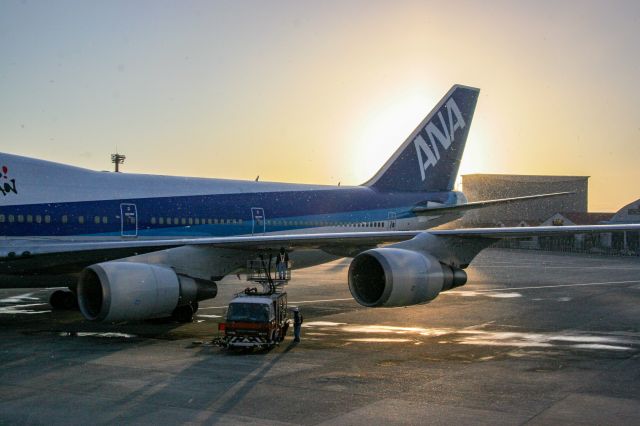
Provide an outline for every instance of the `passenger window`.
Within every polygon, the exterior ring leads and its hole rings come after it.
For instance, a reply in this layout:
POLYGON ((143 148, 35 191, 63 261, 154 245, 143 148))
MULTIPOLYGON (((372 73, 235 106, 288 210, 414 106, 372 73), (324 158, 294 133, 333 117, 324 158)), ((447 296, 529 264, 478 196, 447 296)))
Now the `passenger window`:
POLYGON ((32 223, 33 221, 33 216, 31 215, 27 215, 27 223, 32 223))
POLYGON ((186 225, 186 218, 181 218, 181 223, 182 225, 186 225))
POLYGON ((41 222, 42 224, 42 216, 40 215, 36 215, 35 218, 36 223, 40 224, 41 222))
POLYGON ((102 218, 102 222, 103 224, 107 224, 108 222, 108 218, 107 216, 103 216, 102 218))
POLYGON ((159 220, 159 224, 162 225, 164 224, 164 218, 160 217, 159 220))
POLYGON ((188 224, 191 225, 193 225, 193 218, 189 218, 188 220, 188 224))
POLYGON ((80 224, 84 224, 85 220, 84 221, 84 216, 80 215, 82 216, 78 216, 78 223, 80 224))
POLYGON ((13 223, 15 219, 14 220, 14 215, 9 215, 8 218, 9 223, 13 223))
POLYGON ((19 215, 17 216, 17 220, 19 223, 23 223, 24 221, 24 215, 19 215))
POLYGON ((243 222, 243 219, 239 219, 238 222, 240 224, 244 223, 243 222))
POLYGON ((45 215, 44 218, 45 223, 49 224, 50 222, 51 224, 51 216, 49 215, 45 215))
POLYGON ((68 217, 67 215, 63 215, 61 218, 61 222, 64 224, 66 224, 68 221, 68 217))
POLYGON ((96 224, 100 224, 100 218, 99 216, 95 216, 94 219, 94 223, 96 224))
POLYGON ((200 219, 198 218, 195 219, 195 224, 198 225, 200 224, 200 219))
POLYGON ((151 224, 156 224, 156 219, 157 218, 153 217, 151 219, 151 224))
POLYGON ((179 220, 178 218, 174 218, 173 223, 175 224, 173 225, 177 225, 179 224, 179 220))
POLYGON ((5 216, 4 214, 0 214, 0 223, 4 223, 5 221, 5 216))

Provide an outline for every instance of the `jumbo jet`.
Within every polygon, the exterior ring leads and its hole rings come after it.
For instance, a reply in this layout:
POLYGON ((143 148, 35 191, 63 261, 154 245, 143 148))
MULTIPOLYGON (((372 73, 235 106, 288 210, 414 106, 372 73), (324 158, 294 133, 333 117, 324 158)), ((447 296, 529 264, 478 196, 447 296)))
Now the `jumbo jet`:
POLYGON ((467 283, 465 269, 479 252, 502 238, 639 230, 640 225, 492 228, 440 230, 430 228, 457 219, 470 209, 565 195, 560 193, 471 202, 460 192, 453 189, 480 90, 455 84, 371 180, 359 186, 326 186, 99 172, 0 152, 0 288, 69 287, 52 293, 50 301, 54 307, 78 305, 85 319, 96 321, 138 320, 171 316, 182 321, 190 321, 200 301, 217 296, 217 282, 227 275, 244 272, 248 261, 275 254, 284 246, 297 269, 346 257, 353 258, 348 271, 348 286, 355 300, 365 307, 392 307, 426 303, 437 297, 439 293, 467 283))

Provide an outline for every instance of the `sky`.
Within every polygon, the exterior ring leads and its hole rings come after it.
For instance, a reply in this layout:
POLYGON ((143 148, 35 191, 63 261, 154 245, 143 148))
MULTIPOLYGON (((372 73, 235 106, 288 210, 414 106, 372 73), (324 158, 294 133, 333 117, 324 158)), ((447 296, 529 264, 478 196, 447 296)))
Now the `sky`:
POLYGON ((111 170, 110 154, 117 150, 126 155, 125 172, 246 179, 328 184, 358 185, 371 177, 454 83, 480 87, 480 96, 459 174, 484 173, 590 175, 589 211, 615 211, 640 197, 640 2, 636 1, 259 1, 0 1, 0 151, 66 163, 98 170, 111 170))

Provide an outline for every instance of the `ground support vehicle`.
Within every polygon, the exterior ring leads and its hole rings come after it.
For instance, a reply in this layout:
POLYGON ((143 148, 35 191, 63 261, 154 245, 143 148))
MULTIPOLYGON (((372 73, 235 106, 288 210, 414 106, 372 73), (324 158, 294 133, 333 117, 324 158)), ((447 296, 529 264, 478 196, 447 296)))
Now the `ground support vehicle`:
POLYGON ((287 309, 287 292, 260 293, 254 287, 239 293, 230 301, 226 315, 225 322, 219 324, 219 331, 223 334, 218 344, 227 348, 257 348, 262 349, 271 348, 284 340, 290 324, 287 309))
POLYGON ((290 271, 288 267, 286 275, 281 279, 277 279, 272 276, 270 255, 268 264, 262 256, 259 260, 250 260, 247 265, 247 280, 260 285, 263 289, 259 290, 255 287, 246 289, 242 292, 235 295, 229 304, 226 315, 225 322, 219 324, 219 330, 223 335, 216 341, 222 346, 228 348, 271 348, 284 340, 290 324, 287 308, 287 293, 282 290, 290 278, 290 271))

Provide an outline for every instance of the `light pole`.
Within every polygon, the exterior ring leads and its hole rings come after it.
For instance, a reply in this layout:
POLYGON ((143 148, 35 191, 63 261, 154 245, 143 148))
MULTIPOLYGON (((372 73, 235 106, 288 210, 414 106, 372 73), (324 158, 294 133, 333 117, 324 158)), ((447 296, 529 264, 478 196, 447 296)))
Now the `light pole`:
POLYGON ((119 165, 124 163, 126 156, 118 153, 114 153, 116 154, 111 154, 111 162, 115 164, 115 172, 119 172, 119 165))

